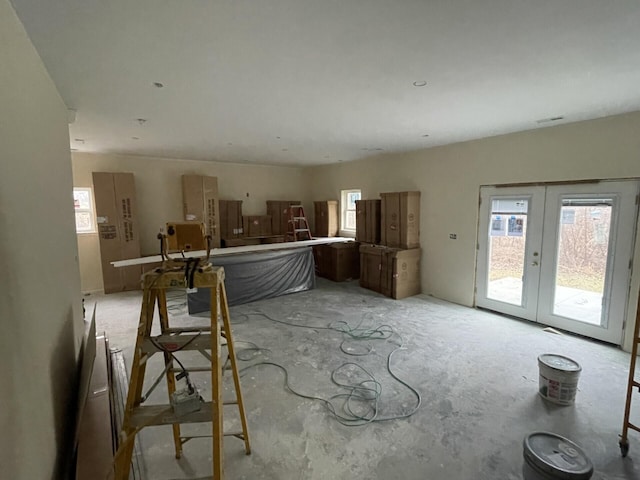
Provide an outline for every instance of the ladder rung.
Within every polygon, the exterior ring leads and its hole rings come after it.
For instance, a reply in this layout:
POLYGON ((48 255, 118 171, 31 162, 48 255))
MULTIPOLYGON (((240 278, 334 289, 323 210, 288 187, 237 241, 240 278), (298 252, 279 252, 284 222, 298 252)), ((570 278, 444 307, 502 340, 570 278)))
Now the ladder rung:
POLYGON ((203 438, 213 438, 213 435, 192 435, 188 436, 181 436, 180 439, 181 443, 183 444, 190 440, 194 439, 203 438))
POLYGON ((628 428, 632 429, 638 432, 640 432, 640 427, 637 426, 629 422, 627 424, 628 428))
POLYGON ((295 229, 295 232, 308 232, 311 230, 307 228, 303 228, 305 229, 295 229))
MULTIPOLYGON (((157 405, 141 406, 134 408, 131 417, 131 426, 136 427, 156 426, 160 425, 210 422, 212 419, 212 408, 213 402, 203 402, 201 409, 195 412, 188 413, 180 416, 176 416, 171 406, 165 405, 157 405)), ((231 400, 223 403, 223 405, 237 405, 237 400, 231 400)))
MULTIPOLYGON (((163 348, 170 352, 197 350, 211 350, 211 333, 203 333, 200 334, 169 335, 165 334, 153 337, 153 342, 149 336, 143 340, 142 349, 143 353, 155 353, 164 352, 163 348), (164 347, 159 349, 158 345, 164 347)), ((221 346, 226 346, 226 340, 221 337, 221 346)))
POLYGON ((157 336, 152 339, 148 337, 143 340, 142 349, 143 353, 155 353, 167 351, 171 352, 206 349, 211 349, 211 333, 204 334, 168 335, 161 335, 157 336))
MULTIPOLYGON (((211 367, 188 367, 184 369, 188 372, 209 372, 211 371, 211 367)), ((169 369, 170 372, 175 374, 176 373, 180 373, 184 370, 181 368, 175 367, 169 369)))
POLYGON ((193 412, 180 416, 176 416, 171 406, 163 405, 142 406, 134 408, 131 417, 131 426, 136 427, 164 425, 179 423, 190 423, 209 422, 212 418, 211 402, 205 402, 199 411, 193 412))
MULTIPOLYGON (((184 369, 188 372, 210 372, 212 369, 212 367, 187 367, 184 369)), ((180 373, 184 370, 183 369, 179 367, 173 367, 168 370, 172 373, 180 373)), ((232 366, 228 365, 224 368, 225 372, 227 370, 232 370, 232 366)))
MULTIPOLYGON (((190 440, 194 439, 207 438, 213 438, 213 435, 194 435, 190 436, 181 436, 180 439, 181 443, 183 444, 190 440)), ((238 432, 225 432, 224 431, 223 436, 233 436, 238 437, 242 439, 244 439, 244 432, 240 431, 238 432)))
MULTIPOLYGON (((203 326, 199 327, 175 327, 166 329, 161 333, 166 334, 173 334, 171 335, 190 333, 200 333, 202 334, 211 332, 211 326, 203 326)), ((221 324, 220 329, 221 336, 224 338, 226 334, 224 327, 221 324)))
POLYGON ((175 334, 186 333, 211 332, 211 326, 203 326, 201 327, 178 327, 168 328, 163 331, 164 334, 175 334))
POLYGON ((303 205, 290 205, 290 208, 303 208, 303 205))

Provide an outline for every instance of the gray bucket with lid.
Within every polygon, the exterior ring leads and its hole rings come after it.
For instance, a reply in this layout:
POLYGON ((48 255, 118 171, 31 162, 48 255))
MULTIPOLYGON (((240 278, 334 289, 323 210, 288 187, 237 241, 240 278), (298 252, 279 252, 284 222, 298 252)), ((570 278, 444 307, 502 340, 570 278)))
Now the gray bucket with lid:
POLYGON ((523 443, 523 454, 524 458, 523 471, 523 480, 589 480, 593 474, 593 464, 581 448, 571 441, 557 434, 546 432, 535 432, 526 436, 523 443))

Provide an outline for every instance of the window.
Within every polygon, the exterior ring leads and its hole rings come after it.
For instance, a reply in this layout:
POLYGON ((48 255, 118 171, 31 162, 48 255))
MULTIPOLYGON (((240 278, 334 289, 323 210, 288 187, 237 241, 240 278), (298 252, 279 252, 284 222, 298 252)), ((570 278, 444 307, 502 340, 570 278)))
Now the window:
POLYGON ((341 193, 341 230, 349 234, 355 234, 356 228, 356 201, 361 199, 361 190, 351 189, 353 190, 343 190, 341 193))
POLYGON ((92 192, 91 188, 74 188, 73 191, 74 204, 76 227, 76 232, 79 234, 96 232, 93 209, 92 192))

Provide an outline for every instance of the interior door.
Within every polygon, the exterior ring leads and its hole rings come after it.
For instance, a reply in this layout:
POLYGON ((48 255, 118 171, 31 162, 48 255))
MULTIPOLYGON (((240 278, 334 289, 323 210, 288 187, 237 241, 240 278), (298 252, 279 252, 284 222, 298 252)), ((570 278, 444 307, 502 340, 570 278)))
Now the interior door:
POLYGON ((630 275, 630 263, 636 226, 638 185, 636 181, 604 182, 598 183, 536 187, 481 187, 481 194, 478 252, 476 302, 478 306, 541 323, 616 344, 621 344, 630 275))

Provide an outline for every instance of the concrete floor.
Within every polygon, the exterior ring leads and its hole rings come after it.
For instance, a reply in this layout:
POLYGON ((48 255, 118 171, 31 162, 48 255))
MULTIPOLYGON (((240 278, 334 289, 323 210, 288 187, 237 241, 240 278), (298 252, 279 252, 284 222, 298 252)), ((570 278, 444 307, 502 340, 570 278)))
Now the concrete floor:
MULTIPOLYGON (((404 348, 392 356, 391 369, 421 393, 422 405, 412 417, 353 427, 339 425, 321 402, 299 398, 284 388, 282 371, 266 364, 246 370, 242 382, 253 452, 246 457, 241 440, 225 437, 225 470, 227 479, 321 480, 326 479, 409 480, 438 479, 509 480, 522 478, 522 439, 532 431, 551 431, 567 437, 582 446, 596 467, 595 479, 640 479, 640 434, 630 433, 631 453, 623 460, 617 443, 622 424, 629 355, 616 348, 569 335, 546 334, 540 326, 422 296, 395 301, 359 287, 356 281, 338 284, 318 278, 318 289, 231 308, 231 316, 238 353, 243 357, 242 367, 267 360, 287 367, 291 387, 303 393, 326 398, 344 391, 330 381, 330 372, 345 362, 356 362, 366 367, 381 383, 383 390, 378 406, 379 417, 408 413, 416 404, 415 396, 387 373, 386 357, 399 343, 399 337, 369 342, 373 351, 367 356, 351 357, 339 350, 345 335, 335 331, 287 326, 250 313, 261 312, 279 320, 319 327, 339 321, 371 328, 389 324, 404 340, 404 348), (538 395, 538 356, 543 353, 559 353, 577 360, 583 368, 575 405, 563 408, 546 402, 538 395), (251 352, 240 341, 252 342, 270 351, 251 352)), ((149 480, 207 478, 211 473, 211 440, 193 440, 186 444, 183 459, 174 459, 170 427, 149 427, 140 434, 149 480)), ((129 365, 142 298, 139 292, 88 297, 98 302, 98 331, 106 331, 112 347, 122 347, 129 365)), ((171 325, 206 323, 206 319, 186 316, 177 301, 171 325)), ((207 398, 210 381, 206 375, 194 378, 207 398)), ((156 390, 148 403, 166 403, 166 391, 156 390)), ((366 343, 346 342, 344 350, 356 352, 366 349, 366 343)), ((149 381, 161 369, 158 355, 146 374, 149 381)), ((634 400, 634 421, 640 424, 640 393, 634 400)), ((201 424, 189 430, 208 434, 211 424, 201 424)))

